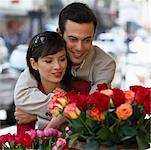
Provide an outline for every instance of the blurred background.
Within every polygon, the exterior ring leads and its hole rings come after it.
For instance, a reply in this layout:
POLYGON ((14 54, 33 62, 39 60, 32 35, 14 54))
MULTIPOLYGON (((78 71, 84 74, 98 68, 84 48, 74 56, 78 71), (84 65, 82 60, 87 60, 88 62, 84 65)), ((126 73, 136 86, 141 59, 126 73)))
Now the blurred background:
MULTIPOLYGON (((117 65, 116 73, 111 86, 124 89, 128 89, 129 85, 136 85, 151 86, 151 0, 84 0, 81 2, 87 3, 95 13, 98 20, 98 25, 97 30, 93 44, 97 45, 109 53, 115 58, 117 65)), ((47 30, 55 31, 58 23, 58 15, 61 9, 68 4, 77 0, 0 0, 0 135, 9 130, 9 132, 14 130, 13 125, 15 125, 13 96, 14 88, 17 79, 26 66, 26 62, 25 60, 28 43, 33 36, 39 32, 47 30)))

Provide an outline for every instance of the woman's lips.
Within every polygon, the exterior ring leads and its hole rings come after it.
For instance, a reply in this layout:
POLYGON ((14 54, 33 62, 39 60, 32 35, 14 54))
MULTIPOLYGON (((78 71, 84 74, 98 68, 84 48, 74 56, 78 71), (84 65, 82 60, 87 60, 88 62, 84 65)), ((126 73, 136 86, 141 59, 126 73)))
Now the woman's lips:
POLYGON ((62 76, 62 72, 57 72, 52 74, 56 77, 57 77, 57 78, 62 76))

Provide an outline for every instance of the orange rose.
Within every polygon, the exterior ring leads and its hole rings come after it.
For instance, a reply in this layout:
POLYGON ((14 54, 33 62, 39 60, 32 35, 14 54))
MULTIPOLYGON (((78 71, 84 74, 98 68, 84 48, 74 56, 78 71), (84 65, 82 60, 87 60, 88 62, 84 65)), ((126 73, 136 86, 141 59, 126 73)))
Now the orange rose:
POLYGON ((96 108, 92 108, 89 113, 89 114, 94 120, 103 121, 105 120, 105 115, 96 108))
POLYGON ((132 106, 129 104, 127 103, 123 103, 125 104, 121 104, 118 108, 117 106, 116 113, 117 117, 122 120, 125 120, 131 116, 133 112, 132 106))
POLYGON ((125 102, 131 104, 132 104, 132 103, 134 100, 135 93, 133 91, 129 90, 125 91, 124 90, 125 98, 125 102))

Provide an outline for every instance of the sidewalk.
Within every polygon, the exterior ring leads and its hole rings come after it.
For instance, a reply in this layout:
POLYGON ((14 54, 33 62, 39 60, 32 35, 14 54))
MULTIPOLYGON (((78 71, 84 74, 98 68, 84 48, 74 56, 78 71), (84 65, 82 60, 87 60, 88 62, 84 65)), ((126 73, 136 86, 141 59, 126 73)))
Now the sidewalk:
POLYGON ((8 127, 1 129, 0 130, 0 135, 3 135, 9 133, 13 134, 16 133, 16 125, 8 127))

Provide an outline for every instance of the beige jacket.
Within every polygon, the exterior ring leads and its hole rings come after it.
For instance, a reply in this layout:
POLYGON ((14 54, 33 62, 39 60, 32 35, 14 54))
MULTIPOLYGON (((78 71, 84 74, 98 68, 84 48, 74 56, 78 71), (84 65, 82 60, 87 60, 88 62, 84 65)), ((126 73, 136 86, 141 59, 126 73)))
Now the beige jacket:
MULTIPOLYGON (((85 60, 79 68, 77 69, 72 68, 71 73, 75 76, 90 82, 92 86, 90 93, 91 91, 91 93, 96 89, 96 85, 99 83, 107 83, 109 86, 114 76, 116 65, 114 59, 109 55, 99 48, 95 46, 93 46, 85 60)), ((16 84, 14 95, 14 97, 15 105, 19 107, 26 112, 28 112, 32 114, 35 114, 39 116, 38 121, 41 122, 41 120, 47 120, 47 122, 50 118, 49 117, 45 115, 47 111, 47 107, 50 101, 50 96, 46 95, 39 91, 37 87, 37 82, 31 74, 30 74, 28 69, 25 69, 25 70, 20 76, 16 84)))

